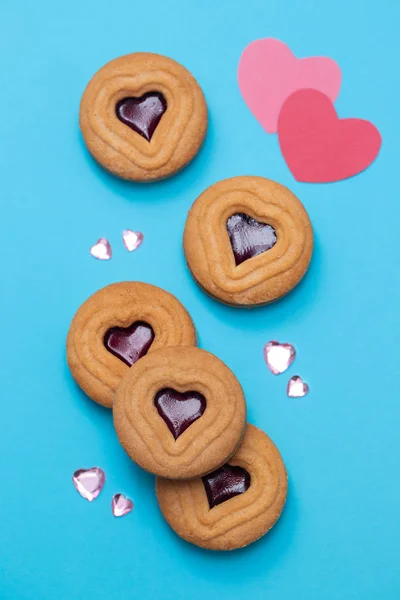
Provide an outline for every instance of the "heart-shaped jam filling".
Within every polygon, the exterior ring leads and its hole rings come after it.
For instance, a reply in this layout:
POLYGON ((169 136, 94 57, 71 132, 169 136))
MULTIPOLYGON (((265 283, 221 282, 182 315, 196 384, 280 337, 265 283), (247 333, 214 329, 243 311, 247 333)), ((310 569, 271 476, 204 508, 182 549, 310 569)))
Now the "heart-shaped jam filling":
POLYGON ((208 499, 210 509, 234 497, 247 491, 250 486, 251 481, 250 474, 244 468, 237 466, 232 466, 227 464, 210 474, 202 478, 208 499))
POLYGON ((138 98, 136 97, 127 97, 118 102, 116 106, 116 114, 119 120, 128 126, 148 141, 150 141, 163 115, 167 109, 167 104, 163 95, 158 92, 149 92, 138 98))
POLYGON ((237 266, 247 260, 269 250, 275 245, 277 238, 275 229, 270 225, 262 223, 243 213, 236 213, 229 218, 226 225, 235 259, 237 266))
POLYGON ((180 393, 171 388, 166 388, 159 391, 156 396, 154 402, 157 409, 160 415, 163 419, 176 440, 189 426, 202 416, 206 408, 206 399, 202 394, 192 391, 180 393))
POLYGON ((138 321, 126 328, 118 327, 113 327, 106 332, 104 339, 104 344, 108 351, 110 352, 129 366, 131 366, 138 360, 144 356, 148 351, 154 339, 154 332, 151 326, 146 323, 138 321))

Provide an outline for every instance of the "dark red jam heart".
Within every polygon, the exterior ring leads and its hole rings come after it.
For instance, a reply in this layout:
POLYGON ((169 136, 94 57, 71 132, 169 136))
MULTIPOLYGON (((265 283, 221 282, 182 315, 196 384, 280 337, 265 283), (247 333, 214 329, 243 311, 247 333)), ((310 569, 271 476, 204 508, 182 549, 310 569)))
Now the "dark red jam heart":
POLYGON ((202 394, 192 391, 180 393, 170 388, 166 388, 159 391, 156 396, 154 402, 157 409, 160 415, 163 419, 176 440, 181 434, 203 414, 206 408, 206 399, 202 394))
POLYGON ((144 356, 148 351, 154 339, 154 333, 152 327, 146 323, 142 322, 136 322, 127 328, 117 327, 113 327, 106 332, 104 339, 104 344, 108 351, 124 362, 130 367, 138 360, 144 356))
POLYGON ((202 478, 208 499, 210 509, 234 497, 247 491, 250 486, 251 481, 250 474, 244 468, 237 466, 233 466, 226 464, 221 468, 202 478))
POLYGON ((262 223, 243 213, 236 213, 229 218, 227 222, 227 229, 235 259, 237 265, 270 249, 275 245, 277 238, 275 229, 270 225, 262 223))
POLYGON ((116 114, 119 120, 131 128, 137 133, 143 137, 148 141, 150 141, 163 115, 167 109, 167 104, 163 95, 158 92, 148 92, 139 98, 129 97, 123 99, 116 104, 116 114))

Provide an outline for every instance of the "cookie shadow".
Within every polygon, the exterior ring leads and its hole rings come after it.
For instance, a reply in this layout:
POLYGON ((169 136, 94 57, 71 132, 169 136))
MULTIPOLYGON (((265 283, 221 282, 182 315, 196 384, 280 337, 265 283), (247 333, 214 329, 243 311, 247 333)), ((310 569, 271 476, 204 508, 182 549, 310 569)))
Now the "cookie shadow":
POLYGON ((127 200, 145 204, 163 203, 173 201, 175 197, 183 193, 194 185, 206 180, 206 175, 212 161, 215 133, 212 118, 209 119, 207 135, 198 153, 190 163, 179 172, 163 180, 146 183, 135 182, 122 179, 105 170, 90 154, 79 130, 77 132, 78 142, 82 156, 93 176, 101 181, 106 187, 127 200))
POLYGON ((119 467, 124 474, 128 473, 128 477, 123 476, 129 483, 132 495, 135 495, 136 489, 146 493, 146 500, 148 503, 154 494, 155 486, 155 476, 151 473, 143 469, 132 460, 121 445, 114 429, 114 444, 112 449, 114 454, 113 458, 118 463, 119 467))
POLYGON ((191 275, 183 255, 188 282, 193 294, 201 297, 202 304, 220 320, 228 323, 235 328, 259 331, 261 322, 263 329, 276 329, 277 323, 281 326, 300 320, 309 314, 319 299, 323 274, 323 263, 324 259, 323 252, 318 236, 315 234, 313 256, 307 272, 301 281, 293 290, 280 300, 267 305, 248 309, 229 306, 221 303, 207 295, 202 289, 198 287, 191 275))
POLYGON ((70 393, 71 401, 87 416, 94 419, 98 424, 112 422, 112 412, 110 409, 103 406, 94 401, 81 389, 72 376, 67 364, 64 361, 64 379, 67 389, 70 393))
POLYGON ((220 582, 226 580, 228 586, 232 579, 232 574, 236 568, 240 571, 242 581, 241 586, 243 590, 245 580, 257 579, 261 575, 264 579, 267 573, 273 570, 284 561, 295 536, 298 516, 298 505, 291 485, 289 488, 287 500, 284 509, 280 518, 273 528, 263 537, 247 547, 231 551, 211 551, 190 544, 176 535, 165 521, 166 534, 170 537, 170 542, 179 546, 182 551, 179 558, 190 566, 190 571, 194 568, 202 573, 202 577, 220 582), (262 562, 260 556, 264 557, 262 562))
POLYGON ((111 469, 107 477, 114 482, 124 481, 128 495, 133 496, 137 489, 145 490, 149 495, 154 492, 155 484, 155 479, 153 475, 145 471, 133 462, 122 447, 119 441, 114 427, 112 410, 102 406, 90 399, 82 390, 75 381, 70 373, 67 365, 65 365, 65 377, 72 401, 78 407, 79 411, 89 419, 95 429, 102 432, 100 439, 102 446, 104 444, 105 454, 110 456, 112 463, 117 465, 117 468, 111 469), (127 473, 129 476, 122 475, 127 473))

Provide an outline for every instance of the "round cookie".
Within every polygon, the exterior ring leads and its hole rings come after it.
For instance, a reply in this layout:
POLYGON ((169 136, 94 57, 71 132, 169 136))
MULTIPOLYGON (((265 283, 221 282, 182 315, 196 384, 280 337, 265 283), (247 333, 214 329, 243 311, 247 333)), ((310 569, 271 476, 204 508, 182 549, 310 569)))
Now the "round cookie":
POLYGON ((194 203, 189 212, 184 233, 184 250, 188 266, 195 280, 212 297, 227 304, 247 308, 273 302, 291 291, 299 282, 307 271, 311 258, 313 246, 313 235, 311 223, 304 207, 292 192, 282 185, 261 177, 242 176, 220 181, 206 190, 194 203))
POLYGON ((151 353, 166 346, 192 346, 196 344, 196 333, 191 317, 179 301, 169 292, 149 284, 138 282, 122 282, 107 286, 94 294, 79 308, 72 321, 67 339, 67 361, 72 374, 79 386, 95 401, 108 408, 112 407, 115 390, 131 365, 147 353, 151 353))
POLYGON ((231 370, 220 360, 206 351, 193 347, 187 348, 178 347, 162 349, 148 355, 135 364, 122 380, 116 392, 113 407, 114 423, 119 440, 132 460, 148 471, 166 478, 183 479, 198 477, 219 467, 234 453, 244 433, 245 428, 246 406, 242 388, 231 370))
POLYGON ((204 548, 215 550, 231 550, 243 547, 257 540, 270 530, 281 514, 287 496, 287 473, 279 451, 271 440, 263 431, 249 424, 240 447, 226 465, 205 477, 189 481, 176 481, 158 478, 156 488, 158 502, 164 517, 177 534, 187 541, 204 548))
POLYGON ((149 53, 134 53, 113 60, 105 65, 93 76, 82 97, 80 109, 80 127, 89 152, 106 169, 124 179, 146 182, 163 179, 172 175, 187 165, 199 151, 205 137, 207 126, 207 107, 203 93, 196 80, 182 65, 167 57, 149 53))

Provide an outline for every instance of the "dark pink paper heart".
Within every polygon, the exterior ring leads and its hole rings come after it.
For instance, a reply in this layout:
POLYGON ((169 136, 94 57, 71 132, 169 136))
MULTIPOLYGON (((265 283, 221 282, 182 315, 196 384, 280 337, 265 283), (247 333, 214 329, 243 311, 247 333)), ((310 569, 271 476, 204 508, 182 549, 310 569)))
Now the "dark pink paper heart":
POLYGON ((381 144, 381 136, 376 127, 368 121, 354 118, 346 119, 339 119, 331 100, 321 92, 310 89, 304 89, 293 93, 284 103, 278 119, 278 133, 281 150, 289 168, 296 180, 311 183, 325 183, 338 181, 354 176, 367 168, 377 157, 381 144))

